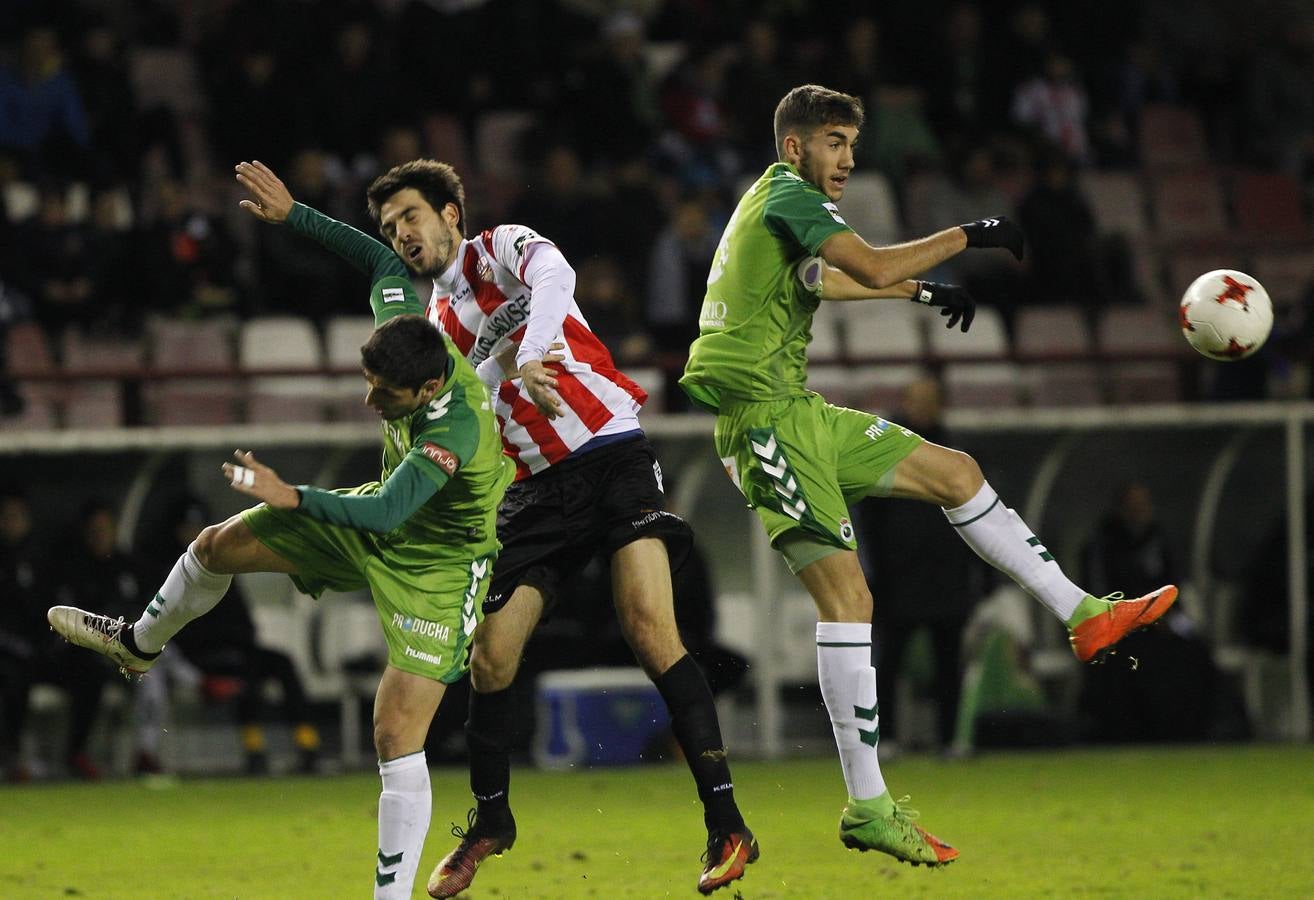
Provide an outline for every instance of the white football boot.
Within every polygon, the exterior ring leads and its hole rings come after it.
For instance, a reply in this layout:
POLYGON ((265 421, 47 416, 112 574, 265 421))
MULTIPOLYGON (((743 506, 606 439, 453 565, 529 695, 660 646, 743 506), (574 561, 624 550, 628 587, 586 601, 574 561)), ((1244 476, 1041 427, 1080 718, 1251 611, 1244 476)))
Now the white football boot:
POLYGON ((128 649, 120 639, 124 629, 134 627, 121 617, 115 619, 69 606, 56 606, 48 609, 47 618, 53 630, 70 643, 101 653, 115 663, 125 675, 144 675, 154 664, 156 656, 148 659, 140 657, 128 649))

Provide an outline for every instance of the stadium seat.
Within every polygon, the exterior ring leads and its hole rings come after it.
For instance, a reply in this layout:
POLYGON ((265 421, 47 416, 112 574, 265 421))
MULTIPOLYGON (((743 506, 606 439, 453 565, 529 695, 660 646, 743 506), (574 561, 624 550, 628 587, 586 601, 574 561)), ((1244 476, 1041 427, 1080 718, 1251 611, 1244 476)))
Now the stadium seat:
POLYGON ((1019 406, 1023 398, 1025 382, 1023 370, 1018 364, 1007 362, 956 362, 945 365, 942 375, 948 406, 958 408, 985 407, 990 408, 1019 406))
POLYGON ((932 356, 942 359, 951 360, 969 358, 983 360, 996 359, 1003 360, 1009 356, 1009 341, 1001 314, 994 307, 978 305, 976 309, 975 319, 969 331, 965 334, 956 326, 951 329, 944 327, 945 319, 936 312, 924 310, 927 321, 928 348, 932 356))
POLYGON ((1109 400, 1114 403, 1176 402, 1182 399, 1179 366, 1172 358, 1184 356, 1186 346, 1176 322, 1175 305, 1149 307, 1115 307, 1106 311, 1100 319, 1096 333, 1096 350, 1111 357, 1104 367, 1108 382, 1109 400), (1132 360, 1124 358, 1130 354, 1143 354, 1160 359, 1132 360))
POLYGON ((236 374, 236 362, 234 345, 235 322, 223 319, 191 321, 157 318, 149 322, 147 328, 152 369, 181 374, 196 371, 227 370, 233 373, 231 377, 199 378, 163 378, 146 384, 143 392, 148 420, 151 424, 172 426, 229 424, 237 421, 242 389, 236 374))
POLYGON ((1123 172, 1111 172, 1091 171, 1081 175, 1081 187, 1094 213, 1097 229, 1100 234, 1117 234, 1132 238, 1139 238, 1148 234, 1150 230, 1144 190, 1138 176, 1123 172))
POLYGON ((56 368, 50 342, 42 328, 36 322, 18 322, 9 328, 6 337, 7 372, 12 376, 21 380, 24 376, 49 374, 55 372, 56 368))
POLYGON ((523 153, 519 145, 526 132, 537 123, 537 116, 531 111, 500 110, 483 113, 475 124, 475 162, 478 173, 506 181, 516 179, 524 175, 523 153))
POLYGON ((1105 400, 1100 366, 1094 363, 1084 362, 1058 363, 1050 362, 1029 365, 1025 373, 1026 392, 1030 405, 1037 407, 1057 407, 1099 405, 1105 400))
MULTIPOLYGON (((374 318, 370 316, 334 316, 327 321, 325 327, 325 363, 331 370, 349 369, 357 373, 360 365, 360 348, 368 339, 374 328, 374 318)), ((366 385, 359 374, 329 376, 327 393, 330 418, 336 421, 355 421, 378 422, 378 416, 364 404, 366 385)))
POLYGON ((1300 302, 1314 287, 1314 249, 1256 253, 1252 260, 1250 273, 1260 280, 1274 302, 1285 305, 1300 302))
POLYGON ((1248 238, 1268 241, 1309 239, 1311 232, 1302 208, 1303 189, 1299 182, 1286 174, 1255 171, 1240 171, 1232 180, 1233 204, 1239 229, 1248 238))
POLYGON ((24 408, 18 415, 7 417, 0 417, 0 431, 38 431, 55 429, 59 427, 57 398, 59 394, 59 386, 51 383, 19 383, 16 387, 17 392, 24 402, 24 408))
POLYGON ((1018 312, 1014 324, 1014 348, 1020 357, 1067 355, 1078 356, 1088 354, 1092 347, 1091 333, 1083 311, 1075 306, 1052 306, 1046 307, 1024 308, 1018 312))
POLYGON ((903 217, 906 233, 916 236, 931 234, 945 227, 945 223, 932 221, 931 211, 935 208, 935 198, 950 189, 949 179, 945 174, 938 172, 927 172, 909 176, 903 186, 903 217))
POLYGON ((1216 172, 1210 169, 1191 170, 1161 173, 1151 181, 1151 193, 1159 237, 1167 240, 1220 238, 1227 233, 1224 195, 1216 172))
POLYGON ((844 352, 848 360, 857 362, 890 359, 905 361, 918 361, 924 356, 926 347, 925 330, 927 310, 911 303, 892 301, 865 302, 832 304, 841 317, 841 334, 844 352))
POLYGON ((894 415, 902 400, 904 391, 908 385, 924 375, 924 369, 918 364, 881 364, 852 366, 830 365, 809 366, 808 388, 822 395, 831 404, 889 416, 894 415))
MULTIPOLYGON (((242 371, 316 369, 324 367, 323 350, 314 324, 308 320, 294 317, 272 317, 249 320, 243 323, 239 331, 238 350, 239 367, 242 371)), ((303 374, 292 376, 261 375, 248 382, 246 419, 251 422, 318 422, 324 419, 324 399, 328 384, 323 375, 303 374)))
POLYGON ((1141 114, 1139 144, 1142 163, 1149 169, 1166 169, 1196 166, 1207 162, 1209 157, 1203 124, 1195 111, 1175 106, 1152 104, 1144 107, 1141 114))
POLYGON ((144 369, 144 345, 140 340, 122 338, 112 339, 84 335, 76 329, 67 329, 62 338, 62 367, 66 373, 84 375, 95 373, 95 377, 82 378, 65 384, 62 399, 64 424, 66 428, 116 428, 126 425, 123 404, 123 384, 115 375, 139 375, 144 369))
POLYGON ((897 243, 902 235, 896 196, 887 178, 879 172, 854 172, 850 177, 842 198, 837 205, 841 215, 852 228, 869 243, 879 246, 897 243))

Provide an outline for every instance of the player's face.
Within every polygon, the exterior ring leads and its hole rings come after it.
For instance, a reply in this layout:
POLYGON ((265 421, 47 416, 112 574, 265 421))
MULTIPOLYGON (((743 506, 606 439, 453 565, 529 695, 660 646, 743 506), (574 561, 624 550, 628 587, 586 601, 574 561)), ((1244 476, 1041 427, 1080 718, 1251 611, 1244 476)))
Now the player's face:
POLYGON ((396 385, 367 369, 361 369, 369 387, 364 402, 384 420, 392 420, 411 414, 429 401, 441 386, 441 381, 431 380, 416 391, 396 385))
POLYGON ((817 186, 833 201, 838 201, 841 197, 854 164, 853 151, 857 141, 858 129, 850 125, 828 125, 815 131, 805 139, 796 141, 792 153, 787 143, 787 160, 794 164, 803 178, 817 186))
POLYGON ((450 264, 461 241, 461 236, 456 224, 459 219, 459 213, 455 204, 448 204, 440 211, 435 210, 417 189, 407 188, 392 195, 380 206, 380 230, 395 252, 412 271, 421 276, 432 278, 441 274, 450 264))

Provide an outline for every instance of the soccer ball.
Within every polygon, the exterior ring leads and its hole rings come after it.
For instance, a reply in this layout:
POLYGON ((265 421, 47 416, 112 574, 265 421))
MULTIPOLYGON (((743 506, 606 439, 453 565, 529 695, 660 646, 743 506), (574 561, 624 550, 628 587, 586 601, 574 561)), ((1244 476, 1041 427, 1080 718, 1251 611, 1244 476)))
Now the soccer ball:
POLYGON ((1263 345, 1272 328, 1273 312, 1271 300, 1262 285, 1253 277, 1239 271, 1222 269, 1208 272, 1196 278, 1186 290, 1179 305, 1179 324, 1187 340, 1193 348, 1206 357, 1222 361, 1238 360, 1251 355, 1263 345))

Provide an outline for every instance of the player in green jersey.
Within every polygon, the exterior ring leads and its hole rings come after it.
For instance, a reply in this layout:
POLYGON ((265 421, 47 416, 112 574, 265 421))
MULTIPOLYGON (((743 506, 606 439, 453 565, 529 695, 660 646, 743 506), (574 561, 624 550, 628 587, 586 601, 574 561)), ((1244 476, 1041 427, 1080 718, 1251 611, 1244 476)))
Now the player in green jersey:
POLYGON ((286 572, 306 594, 370 588, 390 650, 374 704, 374 738, 383 785, 378 812, 378 849, 374 874, 375 898, 409 898, 431 815, 431 790, 423 743, 446 686, 463 675, 497 553, 496 510, 514 471, 502 452, 499 430, 485 389, 468 362, 427 319, 408 279, 389 273, 381 256, 370 295, 378 326, 361 350, 367 404, 379 414, 384 445, 382 479, 356 488, 327 491, 308 485, 291 486, 246 450, 221 468, 235 490, 265 502, 204 530, 181 557, 136 624, 70 607, 52 607, 47 616, 55 630, 72 642, 104 654, 128 673, 147 673, 168 639, 223 598, 235 573, 286 572))
POLYGON ((878 724, 875 671, 871 664, 872 596, 859 565, 847 504, 867 495, 920 499, 940 505, 956 530, 980 556, 1018 582, 1069 627, 1074 653, 1084 662, 1096 657, 1130 631, 1151 623, 1166 611, 1178 593, 1171 584, 1136 600, 1093 597, 1067 579, 1050 553, 1017 514, 1001 502, 970 455, 936 445, 875 415, 830 405, 806 387, 806 354, 812 317, 821 302, 899 297, 937 307, 950 327, 970 328, 975 304, 962 288, 912 279, 968 248, 1003 248, 1022 258, 1022 231, 1002 215, 951 228, 892 247, 871 247, 845 223, 835 204, 844 193, 863 116, 861 100, 815 84, 792 89, 776 107, 775 134, 779 159, 746 191, 729 221, 711 264, 697 337, 680 384, 695 403, 716 413, 714 442, 725 468, 817 605, 816 636, 820 686, 833 726, 849 797, 840 822, 840 838, 847 847, 884 852, 912 864, 944 865, 959 853, 915 824, 888 792, 877 759, 878 724))

